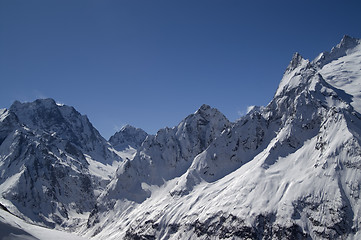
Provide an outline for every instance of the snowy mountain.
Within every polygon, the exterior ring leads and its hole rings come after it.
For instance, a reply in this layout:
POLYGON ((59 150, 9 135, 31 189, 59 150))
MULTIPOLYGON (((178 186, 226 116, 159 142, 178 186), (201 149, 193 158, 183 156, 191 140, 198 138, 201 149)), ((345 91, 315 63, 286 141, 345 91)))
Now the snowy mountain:
POLYGON ((96 204, 96 197, 108 183, 121 158, 114 153, 110 144, 102 138, 86 117, 79 114, 74 108, 57 104, 51 99, 43 99, 28 103, 15 102, 8 110, 2 110, 0 117, 0 133, 1 137, 0 156, 0 189, 2 201, 11 211, 29 221, 47 225, 52 227, 59 226, 67 228, 86 220, 88 214, 96 204))
POLYGON ((119 129, 121 130, 117 132, 112 136, 110 137, 109 141, 116 150, 121 151, 127 148, 129 148, 138 149, 141 145, 148 135, 145 131, 139 128, 136 128, 132 126, 128 125, 127 125, 119 129))
MULTIPOLYGON (((172 169, 169 164, 169 147, 159 145, 158 155, 149 150, 156 144, 142 145, 146 148, 138 152, 138 157, 119 168, 116 177, 99 199, 104 205, 92 218, 94 226, 88 234, 98 239, 116 239, 121 236, 127 239, 194 239, 243 238, 262 239, 301 239, 360 238, 360 177, 361 149, 360 145, 361 121, 360 114, 354 107, 356 95, 349 91, 335 86, 328 76, 322 76, 323 71, 336 61, 342 62, 344 67, 353 69, 358 68, 360 59, 359 40, 354 44, 344 43, 352 39, 346 36, 336 48, 344 48, 342 54, 334 49, 329 55, 328 62, 323 65, 303 59, 301 55, 296 53, 289 64, 273 99, 266 107, 256 108, 234 124, 227 125, 221 133, 208 143, 204 150, 192 155, 178 175, 165 169, 172 169), (132 199, 126 192, 141 194, 132 199), (142 164, 137 163, 142 159, 142 164)), ((356 71, 348 72, 349 84, 356 86, 361 83, 356 71)), ((167 142, 176 142, 167 134, 167 142)), ((172 159, 176 160, 178 151, 174 151, 172 159)), ((172 129, 162 130, 169 134, 172 129)), ((180 166, 183 161, 174 161, 180 166)), ((351 87, 354 92, 358 91, 351 87)))
POLYGON ((120 164, 116 172, 116 176, 108 186, 106 191, 101 195, 99 202, 106 204, 123 198, 137 202, 141 202, 150 196, 150 191, 142 188, 143 184, 162 186, 164 182, 179 176, 185 173, 191 164, 194 157, 206 149, 213 140, 220 135, 222 131, 229 127, 230 123, 227 118, 216 109, 206 105, 202 105, 199 110, 185 118, 179 125, 173 128, 167 128, 159 130, 155 136, 150 136, 145 139, 133 160, 128 159, 120 164))
POLYGON ((344 91, 351 96, 351 104, 357 112, 361 113, 361 91, 360 93, 361 85, 361 40, 345 36, 339 44, 328 53, 326 52, 319 55, 313 62, 315 64, 319 67, 319 72, 325 79, 329 83, 333 86, 344 91), (328 64, 324 63, 328 62, 328 64))
MULTIPOLYGON (((144 141, 148 136, 148 135, 144 130, 128 125, 127 125, 119 129, 121 130, 117 132, 112 136, 110 137, 109 142, 113 147, 117 154, 119 156, 123 159, 127 159, 132 160, 135 156, 137 151, 141 146, 144 141)), ((116 170, 115 168, 114 171, 116 170)))
MULTIPOLYGON (((334 239, 361 239, 361 193, 361 40, 345 36, 338 45, 329 52, 322 53, 313 61, 306 60, 296 52, 289 64, 271 102, 266 107, 255 107, 245 116, 234 123, 229 122, 223 114, 207 105, 202 105, 195 113, 188 116, 175 127, 160 129, 155 136, 147 134, 142 130, 127 125, 107 141, 95 130, 86 117, 79 114, 74 108, 57 104, 51 99, 38 100, 32 103, 15 103, 8 109, 0 109, 0 202, 12 212, 28 221, 74 232, 85 237, 95 239, 334 239)), ((0 221, 0 227, 9 226, 9 222, 0 221)))

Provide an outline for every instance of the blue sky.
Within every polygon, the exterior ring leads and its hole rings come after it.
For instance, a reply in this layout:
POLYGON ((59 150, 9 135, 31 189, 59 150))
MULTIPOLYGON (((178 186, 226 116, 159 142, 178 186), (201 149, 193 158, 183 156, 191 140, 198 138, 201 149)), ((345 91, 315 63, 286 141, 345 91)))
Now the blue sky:
POLYGON ((92 0, 52 1, 0 0, 0 108, 8 108, 14 100, 27 101, 50 97, 61 103, 73 106, 80 112, 87 115, 95 127, 107 138, 124 124, 130 124, 154 134, 159 128, 176 126, 182 119, 205 103, 217 108, 234 122, 251 105, 265 105, 271 100, 286 67, 295 51, 311 60, 323 51, 328 51, 339 42, 345 33, 361 39, 361 2, 357 0, 333 1, 284 1, 186 0, 142 1, 138 0, 96 1, 92 0))

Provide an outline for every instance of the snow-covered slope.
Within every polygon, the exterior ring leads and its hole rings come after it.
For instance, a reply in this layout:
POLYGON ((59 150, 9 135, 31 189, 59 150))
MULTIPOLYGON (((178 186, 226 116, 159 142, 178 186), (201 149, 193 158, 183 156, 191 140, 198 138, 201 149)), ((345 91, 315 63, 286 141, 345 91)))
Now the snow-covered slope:
POLYGON ((320 67, 319 73, 324 77, 324 79, 328 82, 335 87, 344 90, 346 93, 351 95, 351 104, 357 112, 361 113, 361 40, 353 38, 345 35, 340 44, 333 48, 330 53, 322 53, 319 57, 314 60, 314 63, 320 67))
MULTIPOLYGON (((360 112, 361 74, 361 40, 345 36, 340 43, 329 52, 322 53, 314 61, 308 61, 296 52, 287 68, 272 101, 267 106, 253 108, 248 114, 234 123, 230 123, 218 110, 205 105, 182 121, 176 127, 162 129, 154 136, 148 135, 142 130, 127 126, 113 136, 108 144, 85 118, 70 107, 57 105, 53 100, 38 100, 32 103, 16 103, 8 110, 0 109, 0 184, 1 202, 12 212, 28 220, 73 231, 86 237, 97 239, 361 239, 361 116, 360 112)), ((1 221, 1 227, 13 229, 14 225, 1 221)))
POLYGON ((73 234, 67 233, 33 225, 28 223, 21 219, 20 219, 6 211, 5 211, 0 208, 0 240, 29 240, 46 239, 69 240, 85 240, 85 238, 80 237, 73 234))
MULTIPOLYGON (((359 52, 359 44, 348 44, 344 38, 338 46, 345 46, 343 52, 336 50, 338 58, 332 59, 331 53, 323 64, 319 64, 317 59, 311 62, 302 58, 300 54, 295 54, 286 71, 273 100, 266 107, 256 108, 233 125, 229 125, 200 152, 192 155, 178 174, 171 174, 167 170, 172 168, 168 165, 169 159, 178 160, 177 155, 164 145, 157 147, 157 154, 151 154, 154 142, 143 149, 136 158, 118 169, 117 175, 100 199, 111 209, 101 206, 105 212, 99 211, 92 216, 93 227, 85 233, 98 239, 116 239, 120 237, 127 239, 216 239, 220 238, 283 239, 342 239, 347 237, 357 239, 361 237, 359 226, 361 222, 360 182, 361 176, 361 118, 359 113, 353 108, 355 96, 345 90, 338 87, 322 75, 323 71, 351 52, 354 60, 359 52), (140 198, 132 199, 128 195, 140 192, 144 193, 140 198)), ((358 70, 345 77, 353 79, 355 88, 359 85, 358 70)), ((355 61, 345 61, 344 65, 353 69, 355 61)), ((167 142, 174 142, 173 135, 166 135, 167 142)), ((170 163, 183 164, 182 160, 170 163)), ((169 134, 171 129, 163 131, 169 134)), ((172 148, 176 144, 168 144, 172 148)))

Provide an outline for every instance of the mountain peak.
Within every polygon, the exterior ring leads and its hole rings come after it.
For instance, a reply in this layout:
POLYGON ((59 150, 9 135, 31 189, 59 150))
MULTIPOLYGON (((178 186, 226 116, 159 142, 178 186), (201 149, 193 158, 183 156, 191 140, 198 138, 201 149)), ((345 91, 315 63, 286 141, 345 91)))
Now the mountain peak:
MULTIPOLYGON (((15 102, 11 108, 17 111, 0 109, 0 200, 10 211, 36 223, 79 233, 99 239, 197 239, 201 238, 300 239, 360 239, 361 197, 361 127, 360 109, 352 108, 350 104, 361 102, 360 86, 361 80, 361 41, 346 35, 330 53, 324 53, 319 66, 306 60, 298 53, 294 54, 285 72, 275 96, 266 107, 256 107, 238 121, 233 124, 217 109, 205 104, 182 120, 176 127, 160 129, 154 136, 130 125, 123 126, 107 143, 85 117, 71 107, 58 104, 53 99, 40 99, 30 103, 15 102)), ((4 218, 0 213, 0 227, 4 218)))
POLYGON ((133 147, 135 149, 139 148, 148 135, 143 129, 137 128, 128 124, 124 126, 110 138, 109 141, 113 146, 115 149, 119 150, 123 150, 129 147, 133 147))
POLYGON ((323 52, 316 57, 312 62, 315 65, 320 68, 321 68, 325 65, 339 58, 347 55, 351 52, 353 52, 353 49, 359 45, 360 45, 361 41, 360 39, 358 39, 351 37, 345 34, 339 44, 332 48, 330 52, 323 52))
POLYGON ((353 48, 359 44, 360 43, 358 39, 351 37, 347 35, 344 35, 341 41, 336 47, 338 48, 342 48, 349 49, 353 48))
POLYGON ((199 113, 208 111, 212 108, 208 105, 206 104, 204 104, 195 112, 196 114, 199 113))
POLYGON ((286 72, 290 72, 292 71, 301 65, 304 60, 305 62, 305 59, 297 52, 295 53, 294 53, 292 58, 286 70, 286 72))
POLYGON ((47 109, 52 108, 57 106, 57 105, 54 99, 50 98, 47 98, 43 99, 36 99, 35 101, 31 102, 21 102, 17 100, 11 105, 10 110, 14 110, 24 108, 28 108, 28 107, 32 108, 36 108, 40 106, 45 108, 47 109))
POLYGON ((298 74, 305 69, 311 69, 312 67, 309 61, 304 59, 297 51, 293 56, 286 70, 277 90, 275 96, 276 96, 280 94, 285 90, 288 88, 293 88, 299 86, 299 81, 303 78, 294 78, 295 75, 298 74))
POLYGON ((195 113, 190 115, 185 119, 183 120, 186 120, 191 117, 192 120, 193 118, 194 117, 199 116, 199 117, 207 119, 211 117, 218 116, 222 118, 225 116, 216 108, 213 108, 210 106, 206 104, 203 104, 195 113))
POLYGON ((122 126, 120 130, 121 131, 123 131, 129 129, 136 129, 134 126, 127 124, 123 126, 122 126))
POLYGON ((60 112, 58 107, 53 99, 48 98, 46 99, 38 99, 32 102, 24 102, 16 101, 11 105, 9 110, 17 115, 21 123, 27 125, 28 127, 41 128, 45 127, 46 129, 50 128, 61 121, 63 121, 63 117, 60 112))
POLYGON ((129 132, 131 131, 133 132, 140 131, 144 132, 144 130, 140 128, 135 127, 129 124, 125 124, 127 125, 122 126, 120 130, 117 132, 127 132, 125 131, 129 132))

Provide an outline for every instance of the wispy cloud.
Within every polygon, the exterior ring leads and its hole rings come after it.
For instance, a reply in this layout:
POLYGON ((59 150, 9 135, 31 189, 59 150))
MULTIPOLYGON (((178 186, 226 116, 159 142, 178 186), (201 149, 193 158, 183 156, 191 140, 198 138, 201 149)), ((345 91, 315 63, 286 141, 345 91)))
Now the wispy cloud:
POLYGON ((238 116, 240 117, 245 115, 245 111, 238 110, 237 113, 238 116))
POLYGON ((247 106, 246 110, 238 110, 237 113, 238 116, 241 117, 247 114, 253 109, 254 109, 255 106, 253 105, 249 106, 247 106))
POLYGON ((34 95, 36 99, 42 99, 49 98, 47 96, 40 91, 38 90, 33 90, 33 95, 34 95))

